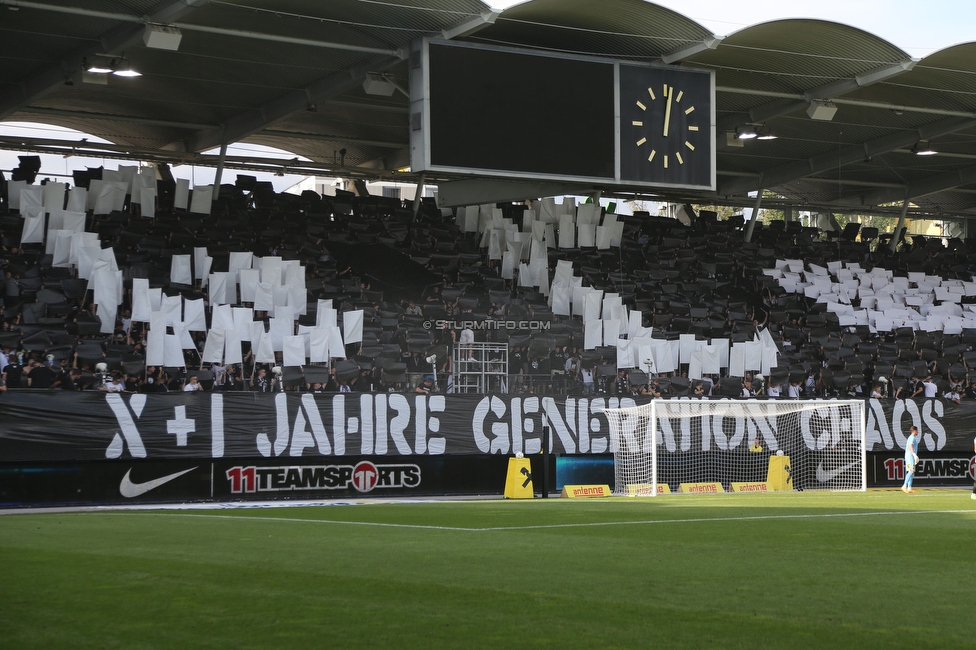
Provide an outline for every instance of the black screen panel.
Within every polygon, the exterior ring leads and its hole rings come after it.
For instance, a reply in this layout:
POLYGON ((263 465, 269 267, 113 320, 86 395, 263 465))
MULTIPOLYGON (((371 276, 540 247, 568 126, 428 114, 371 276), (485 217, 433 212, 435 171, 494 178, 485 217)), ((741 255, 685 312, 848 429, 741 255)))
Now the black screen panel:
POLYGON ((493 170, 588 178, 614 178, 614 69, 612 64, 453 46, 431 43, 429 49, 430 162, 433 167, 493 170))

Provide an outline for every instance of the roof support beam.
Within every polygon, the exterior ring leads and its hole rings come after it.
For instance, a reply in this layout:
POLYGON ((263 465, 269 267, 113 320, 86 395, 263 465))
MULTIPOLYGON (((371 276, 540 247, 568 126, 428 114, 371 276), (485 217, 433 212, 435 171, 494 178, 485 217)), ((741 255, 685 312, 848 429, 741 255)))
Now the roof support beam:
MULTIPOLYGON (((947 134, 976 127, 976 118, 949 118, 924 125, 915 130, 902 131, 883 136, 860 144, 852 145, 795 162, 764 170, 762 177, 763 187, 772 189, 781 184, 854 163, 901 148, 910 146, 921 140, 929 140, 947 134)), ((740 194, 759 189, 758 179, 738 178, 724 183, 718 187, 717 194, 723 196, 740 194)))
POLYGON ((909 199, 907 196, 903 199, 903 203, 899 219, 893 231, 890 243, 889 250, 893 253, 896 251, 897 245, 905 228, 906 218, 910 203, 909 199))
MULTIPOLYGON (((844 95, 853 91, 888 79, 913 69, 920 59, 911 58, 864 73, 851 78, 837 80, 809 90, 797 99, 785 98, 777 99, 749 110, 747 123, 761 123, 773 118, 806 109, 810 102, 816 99, 831 99, 844 95)), ((744 114, 739 113, 725 116, 717 121, 716 131, 719 135, 743 125, 744 114)))
POLYGON ((662 62, 666 64, 673 64, 705 51, 717 49, 725 37, 712 36, 695 43, 680 47, 666 54, 661 57, 662 62))
POLYGON ((745 232, 744 239, 745 243, 751 243, 756 222, 758 221, 763 197, 762 178, 759 179, 760 188, 757 192, 756 200, 751 215, 750 220, 745 232))
POLYGON ((976 166, 971 166, 948 173, 931 176, 911 183, 906 186, 895 188, 881 189, 851 197, 835 200, 834 203, 841 205, 872 207, 886 203, 892 203, 906 197, 912 199, 948 190, 965 185, 976 183, 976 166))
MULTIPOLYGON (((139 23, 124 23, 115 27, 101 35, 98 42, 79 48, 57 63, 48 65, 30 78, 22 80, 11 89, 0 93, 0 120, 5 119, 13 113, 40 97, 63 85, 66 78, 70 78, 82 68, 84 58, 100 53, 111 53, 141 42, 145 22, 164 23, 171 23, 187 15, 196 9, 208 3, 210 0, 169 0, 159 5, 147 16, 141 18, 139 23)), ((20 4, 11 0, 2 0, 5 5, 16 6, 20 4)))
POLYGON ((255 133, 256 136, 263 135, 275 137, 321 141, 339 143, 359 144, 360 145, 394 149, 400 149, 409 147, 409 143, 403 142, 379 141, 338 135, 322 134, 315 134, 269 129, 265 129, 255 133))
POLYGON ((236 142, 295 112, 306 109, 310 103, 317 103, 339 95, 362 83, 369 72, 383 72, 400 62, 401 58, 393 56, 385 56, 325 77, 302 89, 293 91, 269 101, 258 108, 240 113, 232 117, 219 129, 211 129, 198 131, 182 142, 171 143, 164 148, 174 150, 182 149, 192 152, 198 152, 213 148, 225 143, 236 142))
POLYGON ((85 111, 78 111, 40 107, 28 107, 18 110, 19 115, 44 115, 91 120, 118 122, 126 122, 195 130, 217 128, 217 125, 201 123, 186 122, 110 114, 102 114, 85 111))
POLYGON ((442 30, 442 37, 448 40, 466 37, 494 24, 501 12, 492 10, 464 19, 452 26, 442 30))

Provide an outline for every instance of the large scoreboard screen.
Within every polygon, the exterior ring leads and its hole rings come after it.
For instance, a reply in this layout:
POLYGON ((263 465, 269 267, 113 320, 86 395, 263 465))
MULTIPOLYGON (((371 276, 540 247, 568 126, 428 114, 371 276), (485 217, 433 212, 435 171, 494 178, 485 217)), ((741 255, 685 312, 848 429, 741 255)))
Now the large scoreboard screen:
POLYGON ((413 170, 500 177, 582 182, 610 186, 676 187, 709 190, 715 189, 714 78, 712 72, 598 59, 424 39, 411 54, 411 166, 413 170))

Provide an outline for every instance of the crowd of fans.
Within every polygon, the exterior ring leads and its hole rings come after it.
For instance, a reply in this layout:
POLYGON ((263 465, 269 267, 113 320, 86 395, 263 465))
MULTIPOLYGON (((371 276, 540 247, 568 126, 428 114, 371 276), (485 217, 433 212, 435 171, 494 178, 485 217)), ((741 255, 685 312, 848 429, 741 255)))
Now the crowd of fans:
MULTIPOLYGON (((452 214, 426 202, 417 216, 397 201, 343 194, 329 202, 309 191, 298 197, 238 187, 222 193, 211 219, 168 210, 164 200, 152 221, 128 212, 88 217, 88 226, 128 269, 126 277, 147 277, 166 291, 206 297, 199 287, 174 287, 166 284, 167 256, 206 244, 219 269, 221 250, 245 250, 302 260, 308 279, 309 300, 331 297, 342 310, 357 308, 364 311, 364 342, 346 347, 346 361, 336 361, 313 373, 283 367, 282 362, 259 364, 246 343, 241 365, 201 363, 205 333, 193 333, 195 349, 185 350, 185 368, 165 368, 145 365, 146 324, 131 321, 127 289, 113 335, 100 335, 89 293, 68 291, 74 272, 54 267, 40 245, 20 245, 18 215, 0 216, 4 234, 0 262, 4 274, 0 366, 0 389, 98 390, 111 392, 216 391, 452 391, 453 349, 481 341, 508 345, 508 368, 502 391, 530 394, 799 398, 832 396, 891 399, 940 397, 955 402, 976 397, 966 357, 973 350, 976 338, 833 327, 823 339, 814 334, 831 321, 822 306, 764 281, 762 270, 775 254, 826 261, 837 257, 893 266, 897 272, 918 269, 968 274, 969 249, 956 246, 938 248, 920 238, 891 255, 869 242, 845 241, 790 224, 757 229, 757 244, 744 243, 741 220, 718 221, 704 213, 693 226, 644 214, 627 217, 620 250, 550 250, 550 267, 567 258, 589 286, 619 293, 630 308, 640 310, 658 338, 686 333, 748 341, 762 328, 772 331, 784 362, 770 373, 688 379, 686 365, 677 372, 654 375, 617 367, 614 347, 584 350, 581 321, 553 315, 542 292, 502 277, 496 260, 489 259, 476 234, 461 234, 452 214), (394 286, 349 255, 348 246, 382 244, 424 270, 432 281, 418 287, 394 286), (462 321, 529 317, 553 324, 547 331, 529 333, 428 326, 438 320, 462 321)), ((527 205, 504 204, 504 214, 518 224, 527 205)))

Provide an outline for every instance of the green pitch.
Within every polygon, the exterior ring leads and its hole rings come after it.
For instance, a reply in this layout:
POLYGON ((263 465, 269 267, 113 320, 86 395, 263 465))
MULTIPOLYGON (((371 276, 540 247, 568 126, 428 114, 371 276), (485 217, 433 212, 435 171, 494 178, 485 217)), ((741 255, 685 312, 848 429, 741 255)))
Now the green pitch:
POLYGON ((0 647, 35 648, 636 648, 973 647, 976 631, 976 506, 968 491, 921 490, 913 496, 899 492, 742 495, 640 499, 387 503, 345 507, 0 515, 0 647))

